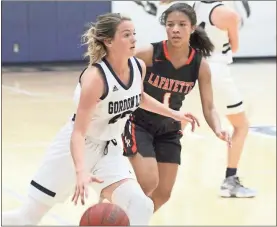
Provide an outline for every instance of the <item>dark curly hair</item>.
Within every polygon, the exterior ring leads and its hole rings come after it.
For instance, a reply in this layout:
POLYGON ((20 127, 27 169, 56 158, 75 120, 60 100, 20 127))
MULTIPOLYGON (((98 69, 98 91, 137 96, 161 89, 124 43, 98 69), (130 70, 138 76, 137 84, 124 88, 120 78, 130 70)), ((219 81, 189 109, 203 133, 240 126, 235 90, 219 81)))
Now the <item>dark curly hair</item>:
MULTIPOLYGON (((211 56, 212 51, 214 50, 214 46, 210 39, 208 38, 207 34, 203 28, 199 26, 197 26, 194 32, 191 34, 190 39, 190 46, 202 53, 203 56, 208 57, 206 56, 211 56)), ((197 18, 194 8, 189 5, 185 3, 176 3, 172 5, 169 8, 163 12, 160 18, 160 24, 164 26, 166 25, 166 22, 169 14, 176 11, 184 13, 190 20, 192 26, 195 26, 197 23, 197 18)))

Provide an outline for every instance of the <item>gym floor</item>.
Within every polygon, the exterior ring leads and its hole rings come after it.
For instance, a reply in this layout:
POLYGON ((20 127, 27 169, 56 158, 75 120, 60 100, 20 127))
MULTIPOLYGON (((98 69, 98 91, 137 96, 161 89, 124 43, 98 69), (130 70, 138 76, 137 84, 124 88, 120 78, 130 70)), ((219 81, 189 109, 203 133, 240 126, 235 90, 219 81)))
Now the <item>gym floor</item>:
MULTIPOLYGON (((238 174, 246 186, 255 188, 258 192, 258 197, 251 199, 223 199, 218 196, 219 189, 225 174, 226 162, 226 145, 214 136, 204 120, 197 85, 185 102, 186 109, 199 116, 201 127, 193 134, 187 132, 183 139, 182 163, 171 199, 163 208, 154 215, 151 224, 156 225, 276 225, 276 60, 252 60, 238 62, 232 65, 232 70, 235 81, 245 99, 246 109, 251 125, 258 128, 251 129, 245 145, 245 151, 242 157, 238 174)), ((26 196, 28 185, 32 176, 38 167, 47 147, 61 126, 71 117, 74 110, 72 99, 74 90, 80 73, 83 68, 83 65, 65 66, 54 66, 6 67, 2 68, 2 194, 2 207, 4 211, 18 207, 26 196)), ((40 225, 77 225, 82 214, 88 206, 97 202, 94 192, 90 191, 89 202, 84 206, 74 206, 69 199, 65 203, 56 205, 41 221, 40 225)), ((225 126, 229 127, 228 122, 222 117, 225 126)))

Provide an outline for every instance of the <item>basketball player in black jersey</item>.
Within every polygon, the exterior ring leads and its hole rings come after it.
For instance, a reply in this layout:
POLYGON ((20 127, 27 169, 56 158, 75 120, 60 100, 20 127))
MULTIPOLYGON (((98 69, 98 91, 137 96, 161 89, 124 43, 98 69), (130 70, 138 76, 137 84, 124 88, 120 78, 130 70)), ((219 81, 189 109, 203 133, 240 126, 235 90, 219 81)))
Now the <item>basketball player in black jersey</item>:
MULTIPOLYGON (((208 64, 203 57, 209 56, 214 47, 207 36, 204 30, 195 27, 197 21, 195 12, 193 8, 187 4, 183 3, 176 3, 169 7, 161 16, 161 24, 165 26, 169 40, 154 43, 143 49, 137 52, 136 56, 144 61, 147 66, 147 73, 144 82, 144 86, 145 92, 174 109, 179 110, 185 97, 194 87, 198 79, 204 117, 216 136, 225 141, 231 146, 229 134, 221 128, 220 120, 214 107, 210 71, 208 64)), ((125 131, 123 135, 124 151, 124 155, 128 157, 134 169, 139 183, 146 194, 152 198, 155 206, 155 211, 159 209, 169 199, 176 177, 181 155, 181 145, 180 140, 182 136, 182 128, 180 122, 174 120, 157 114, 154 114, 142 109, 138 109, 132 115, 129 122, 125 125, 125 131)))

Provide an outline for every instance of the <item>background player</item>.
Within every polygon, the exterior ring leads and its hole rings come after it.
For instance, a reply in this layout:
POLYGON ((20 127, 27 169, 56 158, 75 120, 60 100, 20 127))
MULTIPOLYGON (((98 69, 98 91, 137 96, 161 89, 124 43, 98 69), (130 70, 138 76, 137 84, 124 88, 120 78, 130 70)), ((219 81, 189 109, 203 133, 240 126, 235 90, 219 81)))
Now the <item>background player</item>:
POLYGON ((257 194, 252 190, 244 187, 237 176, 237 169, 246 137, 247 137, 249 125, 244 109, 243 100, 231 76, 229 66, 232 62, 232 52, 235 53, 239 47, 239 34, 240 18, 236 12, 221 1, 195 1, 194 8, 197 15, 198 23, 207 33, 215 47, 211 57, 207 58, 211 69, 212 81, 216 100, 217 97, 225 101, 217 105, 221 106, 229 121, 233 125, 232 147, 228 147, 228 163, 225 176, 226 177, 221 187, 220 192, 221 196, 226 197, 236 196, 237 197, 253 197, 257 194))
MULTIPOLYGON (((213 45, 202 28, 196 28, 196 15, 193 8, 189 5, 185 3, 177 3, 172 5, 163 13, 160 21, 166 28, 168 40, 152 44, 138 51, 136 56, 142 59, 147 65, 147 73, 144 82, 145 92, 163 103, 176 110, 179 110, 185 97, 193 88, 198 79, 203 111, 206 121, 215 134, 221 139, 229 143, 229 134, 222 130, 218 116, 213 103, 213 99, 210 70, 206 60, 201 56, 209 56, 213 49, 213 45)), ((181 145, 180 140, 182 136, 181 124, 173 119, 149 112, 139 108, 132 115, 129 122, 126 124, 125 131, 123 138, 124 144, 124 155, 128 156, 136 174, 137 178, 145 193, 150 196, 154 202, 156 212, 169 198, 176 178, 177 172, 181 157, 181 145)))
POLYGON ((136 43, 133 23, 127 18, 115 13, 111 13, 98 17, 95 27, 91 27, 84 36, 88 46, 88 54, 90 58, 90 66, 81 74, 75 97, 78 105, 76 115, 59 132, 47 152, 42 164, 33 178, 29 187, 29 196, 27 200, 19 209, 8 212, 3 212, 3 225, 37 225, 43 216, 58 202, 64 201, 72 191, 76 181, 75 193, 72 199, 76 205, 80 196, 82 204, 84 204, 88 184, 95 180, 93 187, 98 194, 102 193, 104 197, 123 208, 126 212, 132 225, 147 225, 153 213, 153 202, 144 194, 139 185, 130 173, 128 160, 122 156, 122 150, 115 139, 120 136, 123 131, 128 115, 139 106, 151 111, 155 111, 178 120, 194 121, 194 117, 189 114, 187 118, 182 113, 169 108, 142 92, 142 80, 145 74, 146 68, 144 63, 133 58, 136 43), (93 173, 96 177, 89 175, 93 173))

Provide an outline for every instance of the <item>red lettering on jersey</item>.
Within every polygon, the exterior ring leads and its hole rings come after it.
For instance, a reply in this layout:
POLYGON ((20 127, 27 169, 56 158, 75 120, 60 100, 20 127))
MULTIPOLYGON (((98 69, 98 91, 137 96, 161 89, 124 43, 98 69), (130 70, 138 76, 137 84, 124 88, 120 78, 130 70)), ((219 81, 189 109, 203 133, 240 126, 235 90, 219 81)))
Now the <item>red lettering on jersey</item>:
POLYGON ((156 78, 152 85, 156 87, 158 87, 160 77, 158 76, 156 76, 156 78))
POLYGON ((175 82, 175 80, 174 79, 170 79, 170 85, 168 90, 172 91, 172 88, 175 82))
POLYGON ((161 88, 163 84, 164 86, 166 79, 165 77, 161 77, 160 82, 158 88, 161 88))
POLYGON ((175 84, 173 90, 173 92, 178 92, 178 86, 180 83, 180 81, 176 80, 175 79, 175 84))
POLYGON ((170 79, 166 78, 166 81, 162 89, 165 90, 169 90, 169 80, 170 79))
POLYGON ((183 91, 184 85, 185 87, 185 83, 186 82, 182 81, 181 80, 180 85, 181 86, 179 92, 182 93, 183 91))
POLYGON ((154 75, 152 72, 149 77, 148 82, 151 84, 153 84, 153 80, 152 79, 154 75))
POLYGON ((154 78, 155 74, 153 73, 151 73, 147 82, 154 86, 161 89, 168 91, 177 92, 187 94, 191 91, 194 85, 194 82, 187 82, 171 79, 164 77, 163 77, 156 75, 156 78, 154 78))

